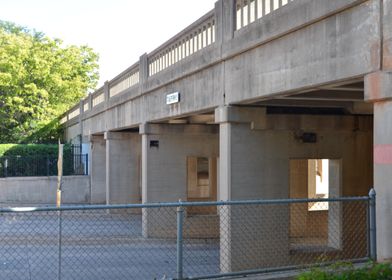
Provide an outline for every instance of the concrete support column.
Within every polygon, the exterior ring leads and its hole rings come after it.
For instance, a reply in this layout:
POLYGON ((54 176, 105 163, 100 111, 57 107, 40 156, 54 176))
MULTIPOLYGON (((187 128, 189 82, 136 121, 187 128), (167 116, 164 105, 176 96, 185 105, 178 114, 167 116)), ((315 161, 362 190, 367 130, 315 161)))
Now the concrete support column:
POLYGON ((92 204, 102 204, 106 202, 106 145, 105 140, 103 135, 90 135, 90 146, 91 144, 90 152, 90 176, 91 180, 90 184, 91 188, 90 195, 90 200, 92 204))
POLYGON ((106 148, 106 204, 116 204, 139 203, 141 202, 140 176, 141 172, 140 166, 141 142, 140 135, 136 133, 120 132, 105 132, 106 148))
POLYGON ((370 101, 374 102, 374 185, 376 192, 377 246, 377 256, 379 261, 392 260, 392 168, 392 72, 379 71, 366 76, 365 81, 365 97, 370 101))
MULTIPOLYGON (((271 134, 265 131, 266 121, 265 109, 261 108, 227 107, 220 107, 215 112, 215 120, 220 126, 220 143, 219 200, 233 200, 279 198, 288 197, 288 175, 279 172, 283 170, 288 171, 282 160, 281 152, 285 148, 279 146, 280 142, 273 138, 271 134), (274 149, 266 148, 272 143, 276 145, 274 149)), ((220 263, 222 272, 227 272, 273 266, 275 262, 284 263, 289 256, 288 230, 289 226, 289 210, 288 205, 274 206, 273 204, 261 207, 249 206, 228 206, 220 208, 220 263)))

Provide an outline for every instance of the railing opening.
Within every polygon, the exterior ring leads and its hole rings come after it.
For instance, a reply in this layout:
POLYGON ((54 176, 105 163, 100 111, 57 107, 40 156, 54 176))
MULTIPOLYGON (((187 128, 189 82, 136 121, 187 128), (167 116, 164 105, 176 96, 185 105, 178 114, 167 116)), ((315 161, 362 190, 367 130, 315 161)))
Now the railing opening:
POLYGON ((190 30, 185 32, 185 34, 181 34, 176 38, 172 39, 173 42, 153 52, 153 53, 149 59, 148 71, 149 69, 149 77, 169 67, 203 49, 215 42, 216 31, 215 18, 213 13, 210 13, 204 21, 196 27, 190 30))
POLYGON ((290 2, 295 0, 237 0, 236 5, 236 31, 248 25, 258 19, 259 19, 275 10, 276 10, 284 6, 290 2))

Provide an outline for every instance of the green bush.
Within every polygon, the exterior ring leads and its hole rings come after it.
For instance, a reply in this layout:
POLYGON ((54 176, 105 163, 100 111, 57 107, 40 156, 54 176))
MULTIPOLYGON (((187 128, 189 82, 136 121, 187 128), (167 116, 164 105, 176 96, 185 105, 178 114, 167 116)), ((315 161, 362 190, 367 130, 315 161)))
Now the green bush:
MULTIPOLYGON (((27 156, 58 156, 58 144, 0 144, 0 156, 22 156, 20 157, 27 156)), ((64 147, 64 154, 71 154, 71 145, 67 144, 64 147)))
MULTIPOLYGON (((52 144, 48 145, 42 144, 0 144, 0 177, 31 176, 49 176, 57 175, 58 145, 52 144)), ((63 158, 63 175, 72 175, 74 172, 74 161, 79 159, 73 157, 71 144, 64 145, 63 158)))
POLYGON ((392 280, 392 264, 388 263, 369 263, 362 267, 356 268, 350 263, 338 263, 324 268, 316 267, 318 268, 313 268, 308 272, 300 274, 297 278, 299 280, 365 280, 392 280))

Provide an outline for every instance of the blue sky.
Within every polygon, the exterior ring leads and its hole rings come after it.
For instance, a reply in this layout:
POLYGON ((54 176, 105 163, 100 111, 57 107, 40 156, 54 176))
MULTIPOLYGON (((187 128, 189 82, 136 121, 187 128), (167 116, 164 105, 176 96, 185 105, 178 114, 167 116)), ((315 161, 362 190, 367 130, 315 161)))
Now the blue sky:
POLYGON ((151 51, 203 15, 214 8, 215 0, 95 0, 0 0, 0 19, 11 21, 23 26, 43 32, 49 36, 62 39, 65 45, 74 44, 78 45, 87 44, 100 54, 100 86, 106 80, 110 80, 126 68, 136 62, 143 53, 151 51))

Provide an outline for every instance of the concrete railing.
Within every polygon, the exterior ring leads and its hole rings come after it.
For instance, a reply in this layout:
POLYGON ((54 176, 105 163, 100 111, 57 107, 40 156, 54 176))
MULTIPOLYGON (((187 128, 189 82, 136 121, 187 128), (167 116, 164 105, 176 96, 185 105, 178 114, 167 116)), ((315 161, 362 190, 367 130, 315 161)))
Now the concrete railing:
POLYGON ((71 109, 62 116, 60 123, 64 123, 92 109, 98 105, 107 102, 110 98, 126 91, 127 89, 139 86, 142 92, 143 84, 150 79, 154 79, 156 74, 168 68, 172 68, 176 64, 215 43, 222 44, 230 40, 234 37, 234 33, 253 22, 272 12, 280 8, 295 0, 230 0, 228 4, 216 4, 214 9, 209 12, 150 53, 142 56, 140 60, 124 71, 100 88, 81 101, 81 103, 71 109))
POLYGON ((83 99, 83 112, 85 112, 89 110, 90 108, 89 99, 85 99, 84 101, 83 99))
POLYGON ((109 97, 115 96, 116 95, 133 86, 138 84, 139 82, 139 67, 138 63, 137 63, 127 69, 120 74, 109 82, 109 97))
POLYGON ((236 0, 236 31, 259 19, 275 10, 276 10, 291 2, 295 0, 236 0))
POLYGON ((68 115, 68 120, 70 120, 80 115, 80 107, 75 107, 77 108, 72 109, 68 115))
POLYGON ((187 57, 210 45, 215 42, 215 14, 213 10, 172 38, 148 55, 148 67, 149 77, 177 63, 187 57))
POLYGON ((104 88, 102 87, 92 94, 92 108, 93 108, 98 105, 104 102, 105 100, 104 92, 104 88))
POLYGON ((67 122, 68 118, 68 116, 66 115, 64 116, 60 119, 60 124, 63 124, 67 122))
MULTIPOLYGON (((215 10, 212 10, 162 45, 147 55, 147 78, 179 62, 185 58, 203 49, 212 44, 216 41, 216 25, 215 10)), ((81 105, 66 112, 61 118, 60 123, 63 124, 85 112, 92 109, 98 105, 134 86, 139 85, 142 73, 140 71, 140 60, 107 83, 107 87, 108 93, 106 93, 105 86, 100 88, 81 101, 81 105)))

